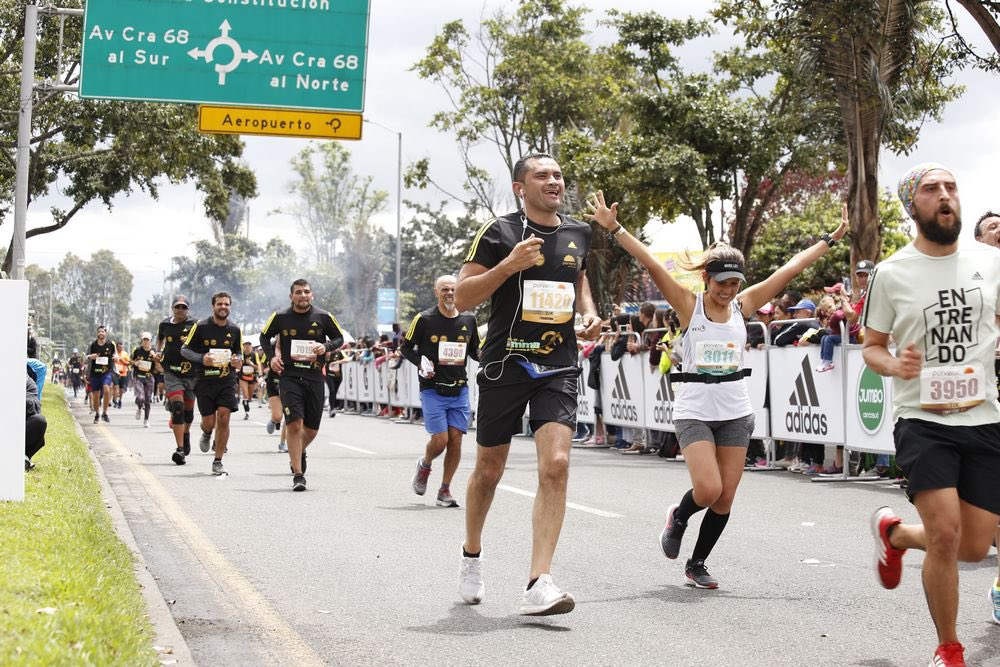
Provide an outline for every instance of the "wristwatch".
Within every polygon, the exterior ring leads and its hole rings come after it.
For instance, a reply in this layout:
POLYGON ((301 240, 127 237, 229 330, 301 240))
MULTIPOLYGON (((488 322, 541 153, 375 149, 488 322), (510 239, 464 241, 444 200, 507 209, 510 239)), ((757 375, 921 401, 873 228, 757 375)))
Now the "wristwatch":
POLYGON ((838 241, 832 238, 832 236, 828 233, 824 233, 821 238, 827 245, 828 247, 832 247, 838 241))

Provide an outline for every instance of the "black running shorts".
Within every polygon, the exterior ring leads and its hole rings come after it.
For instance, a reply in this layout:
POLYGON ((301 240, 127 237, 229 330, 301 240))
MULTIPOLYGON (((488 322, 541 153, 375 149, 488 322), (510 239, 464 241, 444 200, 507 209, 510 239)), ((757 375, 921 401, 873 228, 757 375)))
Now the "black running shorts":
POLYGON ((279 397, 279 393, 280 377, 272 370, 270 370, 265 377, 265 387, 268 399, 269 398, 279 397))
POLYGON ((195 386, 195 394, 199 411, 202 416, 214 414, 219 408, 224 408, 232 412, 237 410, 239 405, 236 393, 236 383, 231 381, 211 381, 199 380, 195 386))
POLYGON ((526 407, 530 406, 530 424, 533 431, 537 431, 544 423, 555 422, 576 430, 578 387, 579 375, 574 372, 536 379, 531 378, 519 364, 509 360, 504 365, 502 376, 496 381, 487 380, 480 370, 477 379, 480 393, 477 414, 477 444, 488 447, 511 443, 512 437, 522 431, 522 419, 526 407))
POLYGON ((956 488, 960 498, 973 505, 992 513, 1000 514, 1000 443, 1000 423, 975 426, 953 426, 917 419, 900 419, 895 423, 894 432, 897 464, 907 478, 907 494, 911 502, 920 491, 944 488, 956 488))
POLYGON ((279 384, 280 396, 286 423, 290 423, 301 419, 305 428, 318 431, 324 410, 325 396, 325 383, 322 379, 312 380, 296 377, 283 376, 279 384))

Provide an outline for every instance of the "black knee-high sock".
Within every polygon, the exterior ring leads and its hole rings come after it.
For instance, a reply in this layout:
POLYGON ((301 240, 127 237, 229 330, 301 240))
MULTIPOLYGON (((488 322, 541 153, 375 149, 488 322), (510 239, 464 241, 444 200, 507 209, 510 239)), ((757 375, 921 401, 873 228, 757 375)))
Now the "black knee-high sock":
POLYGON ((692 560, 703 560, 707 559, 725 528, 729 520, 730 514, 718 514, 709 509, 701 524, 699 535, 692 554, 692 560))
POLYGON ((680 523, 686 525, 691 516, 706 508, 699 505, 694 501, 693 494, 693 489, 689 489, 683 497, 674 513, 674 520, 680 523))
POLYGON ((248 400, 243 400, 243 404, 244 410, 245 412, 249 413, 250 409, 250 401, 248 400))

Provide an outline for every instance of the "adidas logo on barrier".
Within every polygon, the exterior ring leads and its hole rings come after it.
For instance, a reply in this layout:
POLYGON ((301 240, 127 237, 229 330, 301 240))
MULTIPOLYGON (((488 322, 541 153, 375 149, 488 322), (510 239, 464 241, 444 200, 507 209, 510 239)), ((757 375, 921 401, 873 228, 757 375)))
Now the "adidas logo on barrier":
POLYGON ((817 393, 812 369, 808 354, 802 358, 801 370, 795 381, 795 387, 789 398, 790 409, 785 416, 785 425, 787 430, 793 433, 813 435, 826 435, 828 431, 828 424, 827 415, 821 412, 819 398, 817 393))
POLYGON ((655 422, 661 424, 668 424, 673 422, 673 404, 675 400, 675 395, 671 384, 668 379, 668 374, 661 374, 655 398, 656 402, 653 409, 653 417, 655 422))
POLYGON ((623 365, 620 360, 618 363, 618 371, 616 376, 611 394, 612 401, 609 409, 613 418, 630 421, 638 421, 638 412, 637 407, 632 401, 623 365))

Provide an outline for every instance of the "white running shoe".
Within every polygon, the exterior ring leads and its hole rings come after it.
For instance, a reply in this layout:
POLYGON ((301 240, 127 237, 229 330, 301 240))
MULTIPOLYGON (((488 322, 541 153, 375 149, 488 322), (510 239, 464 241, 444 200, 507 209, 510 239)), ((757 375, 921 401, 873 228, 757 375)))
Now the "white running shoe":
POLYGON ((143 427, 146 428, 150 428, 148 419, 147 419, 143 421, 143 427))
POLYGON ((459 590, 462 599, 467 603, 472 605, 480 603, 484 597, 485 593, 485 587, 482 575, 482 560, 481 556, 476 558, 464 557, 463 555, 461 563, 459 590))
POLYGON ((550 574, 542 574, 531 588, 525 590, 519 610, 519 614, 523 615, 538 616, 564 614, 573 610, 575 606, 575 600, 571 594, 563 592, 555 585, 550 574))

